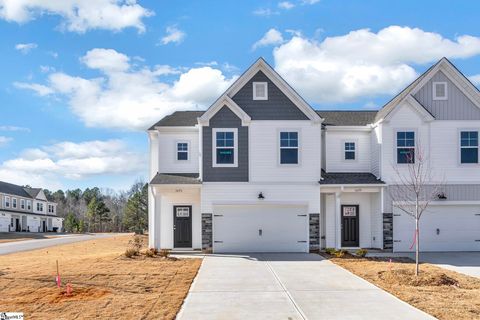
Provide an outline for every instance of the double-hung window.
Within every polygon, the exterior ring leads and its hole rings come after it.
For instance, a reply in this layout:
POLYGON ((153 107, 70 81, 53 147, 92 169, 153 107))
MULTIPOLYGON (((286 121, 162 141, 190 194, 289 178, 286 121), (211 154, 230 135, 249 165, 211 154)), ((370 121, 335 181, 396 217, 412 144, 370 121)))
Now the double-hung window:
POLYGON ((238 163, 238 139, 237 135, 239 130, 235 129, 213 129, 213 167, 237 167, 238 163))
POLYGON ((280 134, 280 164, 299 164, 299 152, 298 145, 299 147, 298 133, 297 131, 281 131, 280 134))
POLYGON ((25 208, 25 199, 20 199, 20 207, 23 211, 25 208))
POLYGON ((17 208, 17 198, 12 198, 12 208, 17 208))
POLYGON ((27 210, 30 211, 31 209, 31 200, 27 200, 27 210))
POLYGON ((37 202, 37 212, 43 212, 43 203, 41 203, 37 202))
POLYGON ((10 197, 6 196, 5 197, 5 207, 8 208, 10 207, 10 197))
POLYGON ((415 131, 397 131, 397 163, 402 164, 415 163, 415 131))
POLYGON ((478 153, 479 149, 478 144, 478 131, 460 131, 460 156, 462 164, 467 164, 478 163, 478 153))
POLYGON ((179 142, 176 144, 177 152, 177 160, 180 161, 184 161, 188 160, 188 151, 189 147, 188 142, 179 142))
POLYGON ((355 160, 356 156, 356 147, 355 142, 345 142, 344 145, 344 159, 347 160, 355 160))

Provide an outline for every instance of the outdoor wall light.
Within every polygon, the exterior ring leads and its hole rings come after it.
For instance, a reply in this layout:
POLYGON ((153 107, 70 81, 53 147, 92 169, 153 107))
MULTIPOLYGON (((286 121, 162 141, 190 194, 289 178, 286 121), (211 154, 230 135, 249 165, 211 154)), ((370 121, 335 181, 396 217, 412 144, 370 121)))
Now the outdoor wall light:
POLYGON ((258 199, 261 200, 265 199, 265 198, 262 192, 260 192, 258 196, 258 199))
POLYGON ((440 193, 437 195, 438 199, 442 200, 446 200, 447 199, 447 195, 446 197, 445 193, 441 192, 443 193, 440 193))

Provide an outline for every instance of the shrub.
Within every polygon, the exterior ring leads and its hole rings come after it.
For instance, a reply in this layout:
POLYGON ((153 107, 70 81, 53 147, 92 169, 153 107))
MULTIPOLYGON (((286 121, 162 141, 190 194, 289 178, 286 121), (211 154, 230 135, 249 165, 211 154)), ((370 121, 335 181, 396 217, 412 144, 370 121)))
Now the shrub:
POLYGON ((332 255, 336 252, 336 249, 334 248, 326 248, 325 251, 327 254, 332 255))
POLYGON ((153 257, 157 255, 158 254, 158 250, 155 248, 150 248, 145 251, 145 255, 148 257, 153 257))
POLYGON ((349 252, 346 250, 341 249, 343 250, 338 250, 333 253, 334 256, 338 258, 342 258, 349 252))
POLYGON ((363 258, 364 257, 367 255, 368 251, 365 249, 359 249, 356 251, 356 255, 363 258))
POLYGON ((168 258, 170 254, 170 250, 168 249, 161 249, 158 254, 160 256, 166 258, 168 258))
POLYGON ((138 252, 140 251, 144 244, 144 241, 142 237, 137 235, 135 235, 133 239, 129 241, 129 245, 133 248, 138 252))
POLYGON ((125 252, 125 256, 128 258, 132 258, 140 253, 139 252, 139 251, 134 248, 128 248, 125 252))

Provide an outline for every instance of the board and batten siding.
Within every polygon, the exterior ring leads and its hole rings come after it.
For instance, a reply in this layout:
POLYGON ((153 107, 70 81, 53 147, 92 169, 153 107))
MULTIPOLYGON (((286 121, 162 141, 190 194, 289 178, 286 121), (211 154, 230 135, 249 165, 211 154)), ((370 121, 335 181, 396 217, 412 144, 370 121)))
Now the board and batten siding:
POLYGON ((328 127, 325 135, 326 147, 325 153, 326 159, 326 172, 371 172, 371 143, 370 132, 358 131, 329 131, 328 127), (345 160, 344 155, 344 142, 354 142, 356 150, 355 160, 345 160))
POLYGON ((158 138, 159 157, 158 162, 159 160, 158 172, 165 173, 199 173, 199 141, 198 132, 192 131, 186 131, 184 132, 160 132, 158 138), (183 160, 181 161, 177 160, 177 142, 188 142, 189 146, 188 156, 188 160, 183 160))
POLYGON ((262 71, 258 71, 232 98, 238 105, 241 108, 250 116, 252 120, 308 120, 308 117, 282 92, 262 71), (267 82, 268 90, 268 100, 253 100, 253 82, 267 82))
POLYGON ((437 120, 480 120, 480 109, 452 82, 449 79, 442 71, 438 71, 414 96, 437 120), (433 82, 447 82, 447 100, 433 100, 433 82))
POLYGON ((289 181, 318 183, 320 179, 321 169, 321 126, 310 121, 298 120, 290 120, 286 121, 252 121, 249 126, 250 134, 250 182, 289 182, 289 181), (280 164, 280 131, 299 131, 299 164, 290 165, 284 165, 280 164))
POLYGON ((241 119, 226 106, 224 106, 210 119, 209 126, 202 127, 203 159, 203 181, 215 181, 219 182, 223 181, 240 182, 244 182, 248 181, 249 175, 249 136, 248 132, 249 128, 241 125, 241 119), (213 167, 212 164, 212 128, 238 128, 238 167, 213 167))

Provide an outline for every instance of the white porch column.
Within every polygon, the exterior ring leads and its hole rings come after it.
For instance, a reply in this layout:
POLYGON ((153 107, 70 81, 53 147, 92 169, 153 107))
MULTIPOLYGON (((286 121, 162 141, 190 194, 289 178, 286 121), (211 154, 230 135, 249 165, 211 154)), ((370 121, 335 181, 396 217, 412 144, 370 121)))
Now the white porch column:
POLYGON ((160 233, 161 219, 160 221, 161 213, 161 194, 155 190, 153 186, 149 186, 149 202, 148 219, 149 241, 149 248, 155 248, 160 249, 160 233))
POLYGON ((341 192, 336 192, 335 195, 335 223, 336 237, 335 246, 337 249, 341 248, 341 192))

